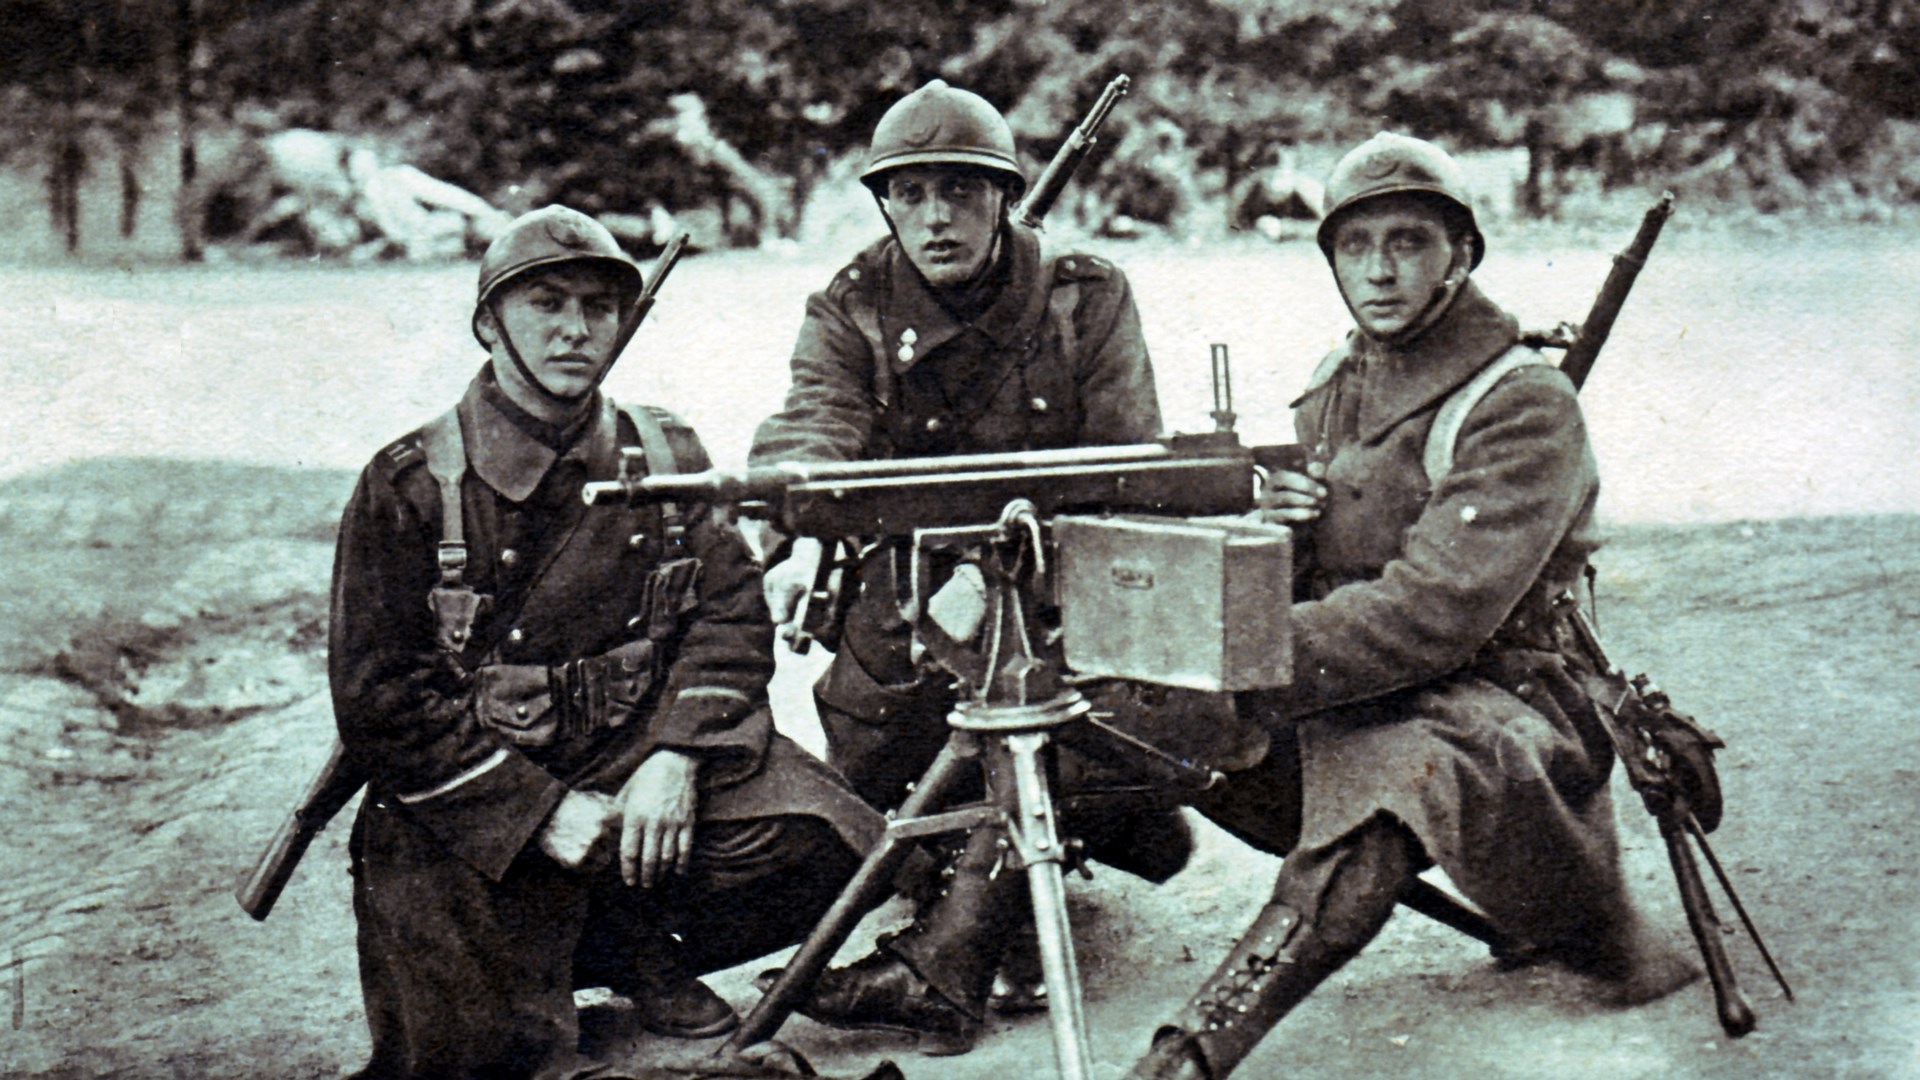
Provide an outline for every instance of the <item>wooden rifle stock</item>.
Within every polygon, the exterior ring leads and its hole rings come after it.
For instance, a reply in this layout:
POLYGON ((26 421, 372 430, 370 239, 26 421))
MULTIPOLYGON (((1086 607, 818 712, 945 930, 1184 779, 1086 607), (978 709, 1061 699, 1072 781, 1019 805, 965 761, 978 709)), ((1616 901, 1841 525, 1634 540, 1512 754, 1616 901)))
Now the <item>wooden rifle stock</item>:
POLYGON ((243 910, 255 920, 266 920, 302 858, 314 839, 365 784, 365 777, 346 763, 344 745, 336 740, 328 759, 236 890, 236 898, 243 910))
POLYGON ((1122 73, 1109 83, 1085 118, 1069 135, 1030 190, 1021 206, 1020 222, 1029 228, 1040 228, 1044 219, 1088 153, 1097 142, 1097 133, 1120 97, 1125 95, 1130 84, 1130 77, 1122 73))

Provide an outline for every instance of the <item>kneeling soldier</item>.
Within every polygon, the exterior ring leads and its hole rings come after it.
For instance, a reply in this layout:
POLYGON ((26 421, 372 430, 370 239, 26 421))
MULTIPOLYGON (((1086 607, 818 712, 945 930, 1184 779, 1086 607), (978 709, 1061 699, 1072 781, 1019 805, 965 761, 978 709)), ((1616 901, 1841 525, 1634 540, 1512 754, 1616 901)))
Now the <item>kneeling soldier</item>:
MULTIPOLYGON (((1129 283, 1120 269, 1094 256, 1043 251, 1039 234, 1009 219, 1026 186, 1007 121, 984 98, 935 80, 892 105, 876 127, 863 179, 891 233, 862 252, 809 301, 791 364, 793 381, 783 410, 760 425, 751 461, 856 461, 1134 443, 1158 436, 1160 415, 1149 358, 1129 283)), ((969 1048, 1009 938, 1029 924, 1024 875, 998 874, 1000 834, 979 829, 951 868, 946 890, 926 906, 912 928, 854 966, 825 973, 805 1013, 831 1025, 902 1028, 922 1035, 922 1050, 952 1053, 969 1048)), ((897 593, 908 577, 910 544, 895 540, 874 546, 863 560, 835 659, 815 690, 831 761, 874 806, 895 807, 947 741, 952 679, 919 660, 897 593)), ((1066 824, 1096 859, 1157 882, 1186 865, 1192 837, 1177 809, 1135 806, 1078 815, 1066 824)), ((819 542, 803 537, 766 572, 773 616, 788 623, 819 565, 819 542)), ((1038 981, 1037 960, 1028 955, 1026 971, 1010 970, 1019 997, 1038 981)))
POLYGON ((595 220, 552 206, 517 219, 486 252, 471 328, 491 357, 454 410, 381 451, 363 472, 341 525, 333 580, 329 672, 341 737, 353 764, 372 778, 350 841, 361 976, 374 1051, 363 1077, 568 1076, 593 1067, 578 1053, 574 989, 605 986, 633 1000, 639 1022, 657 1033, 694 1038, 728 1031, 736 1016, 697 976, 762 955, 805 936, 877 834, 879 819, 823 765, 773 731, 766 700, 773 641, 756 566, 738 535, 697 507, 586 507, 581 484, 614 478, 623 447, 643 447, 650 471, 703 469, 708 459, 693 432, 662 410, 616 406, 597 389, 635 327, 642 273, 595 220))
POLYGON ((1357 330, 1325 361, 1296 405, 1297 436, 1313 453, 1307 473, 1279 472, 1280 498, 1268 517, 1295 527, 1301 546, 1295 590, 1293 678, 1285 690, 1239 695, 1241 715, 1258 718, 1274 734, 1268 772, 1290 779, 1291 798, 1268 813, 1267 841, 1292 833, 1271 901, 1188 1006, 1159 1029, 1133 1076, 1155 1080, 1221 1080, 1292 1007, 1376 936, 1415 874, 1434 863, 1512 939, 1595 979, 1616 1003, 1651 1000, 1698 974, 1682 955, 1650 941, 1624 886, 1607 783, 1614 756, 1591 702, 1568 668, 1567 612, 1553 603, 1579 581, 1596 541, 1591 520, 1599 482, 1573 385, 1533 350, 1519 346, 1516 321, 1468 280, 1484 249, 1458 165, 1431 143, 1382 133, 1344 157, 1331 176, 1319 241, 1357 330))

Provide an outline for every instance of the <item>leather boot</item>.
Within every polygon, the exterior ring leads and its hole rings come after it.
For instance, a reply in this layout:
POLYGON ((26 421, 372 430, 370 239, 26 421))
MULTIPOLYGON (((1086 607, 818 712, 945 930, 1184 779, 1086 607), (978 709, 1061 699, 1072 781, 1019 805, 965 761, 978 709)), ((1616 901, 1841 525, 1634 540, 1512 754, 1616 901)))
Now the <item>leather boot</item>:
POLYGON ((1297 956, 1302 922, 1294 908, 1276 902, 1265 906, 1222 964, 1176 1016, 1156 1032, 1151 1049, 1129 1075, 1137 1080, 1221 1080, 1248 1054, 1278 1020, 1339 965, 1327 965, 1323 971, 1302 967, 1297 956))
POLYGON ((1294 1006, 1362 949, 1384 926, 1413 870, 1418 844, 1404 828, 1378 817, 1327 849, 1294 852, 1284 861, 1274 895, 1220 966, 1180 1012, 1155 1033, 1151 1049, 1129 1075, 1136 1080, 1223 1080, 1294 1006))
MULTIPOLYGON (((965 1053, 973 1047, 1006 939, 1026 908, 1028 894, 1024 873, 1001 866, 1006 850, 1001 829, 974 829, 959 857, 945 870, 943 886, 906 929, 882 941, 874 952, 849 966, 824 972, 800 1012, 819 1022, 841 1028, 889 1030, 917 1035, 920 1052, 935 1056, 965 1053)), ((777 973, 761 976, 768 986, 777 973)))

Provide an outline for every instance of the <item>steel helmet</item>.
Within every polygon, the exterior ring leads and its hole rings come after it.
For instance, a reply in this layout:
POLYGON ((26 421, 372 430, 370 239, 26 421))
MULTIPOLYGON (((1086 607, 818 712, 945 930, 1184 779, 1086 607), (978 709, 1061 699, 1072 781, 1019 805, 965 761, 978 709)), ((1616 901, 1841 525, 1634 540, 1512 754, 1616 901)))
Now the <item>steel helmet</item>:
POLYGON ((1335 227, 1342 214, 1355 205, 1375 197, 1404 192, 1425 193, 1448 203, 1464 215, 1474 245, 1470 268, 1477 268, 1485 252, 1485 243, 1476 223, 1463 170, 1451 156, 1430 142, 1390 132, 1380 132, 1344 156, 1335 167, 1324 190, 1328 209, 1318 228, 1317 239, 1322 252, 1331 260, 1335 227))
POLYGON ((867 164, 860 178, 876 196, 884 195, 884 174, 897 168, 931 164, 971 165, 998 174, 1007 187, 1009 202, 1021 198, 1027 183, 1020 171, 1011 128, 999 111, 977 94, 949 86, 944 80, 935 79, 890 106, 875 128, 867 164))
POLYGON ((526 213, 510 223, 490 244, 481 260, 474 314, 476 339, 486 344, 479 336, 477 322, 479 314, 506 283, 525 272, 544 266, 569 262, 597 262, 613 268, 623 280, 623 307, 630 305, 640 293, 645 278, 639 267, 621 248, 609 230, 591 216, 564 206, 553 205, 526 213))

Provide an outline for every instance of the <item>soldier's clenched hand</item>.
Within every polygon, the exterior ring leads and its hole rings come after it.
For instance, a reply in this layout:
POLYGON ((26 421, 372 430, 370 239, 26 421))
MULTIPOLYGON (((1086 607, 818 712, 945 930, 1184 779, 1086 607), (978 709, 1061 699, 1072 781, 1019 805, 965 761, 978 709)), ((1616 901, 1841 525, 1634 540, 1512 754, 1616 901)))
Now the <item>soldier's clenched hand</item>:
POLYGON ((1275 470, 1270 473, 1268 487, 1262 494, 1259 508, 1253 512, 1258 520, 1273 524, 1290 525, 1313 521, 1319 517, 1329 492, 1322 482, 1327 468, 1322 461, 1309 462, 1305 473, 1286 470, 1275 470))
POLYGON ((581 869, 592 861, 603 840, 610 839, 619 822, 619 804, 607 794, 582 791, 569 791, 548 818, 536 838, 538 849, 567 869, 581 869))
POLYGON ((812 537, 795 538, 789 557, 766 570, 763 579, 763 593, 781 639, 792 642, 800 629, 798 623, 800 599, 812 588, 822 556, 822 541, 812 537))
POLYGON ((661 749, 650 755, 623 787, 619 797, 621 874, 626 883, 650 888, 670 872, 684 874, 690 865, 696 809, 697 760, 683 753, 661 749))

